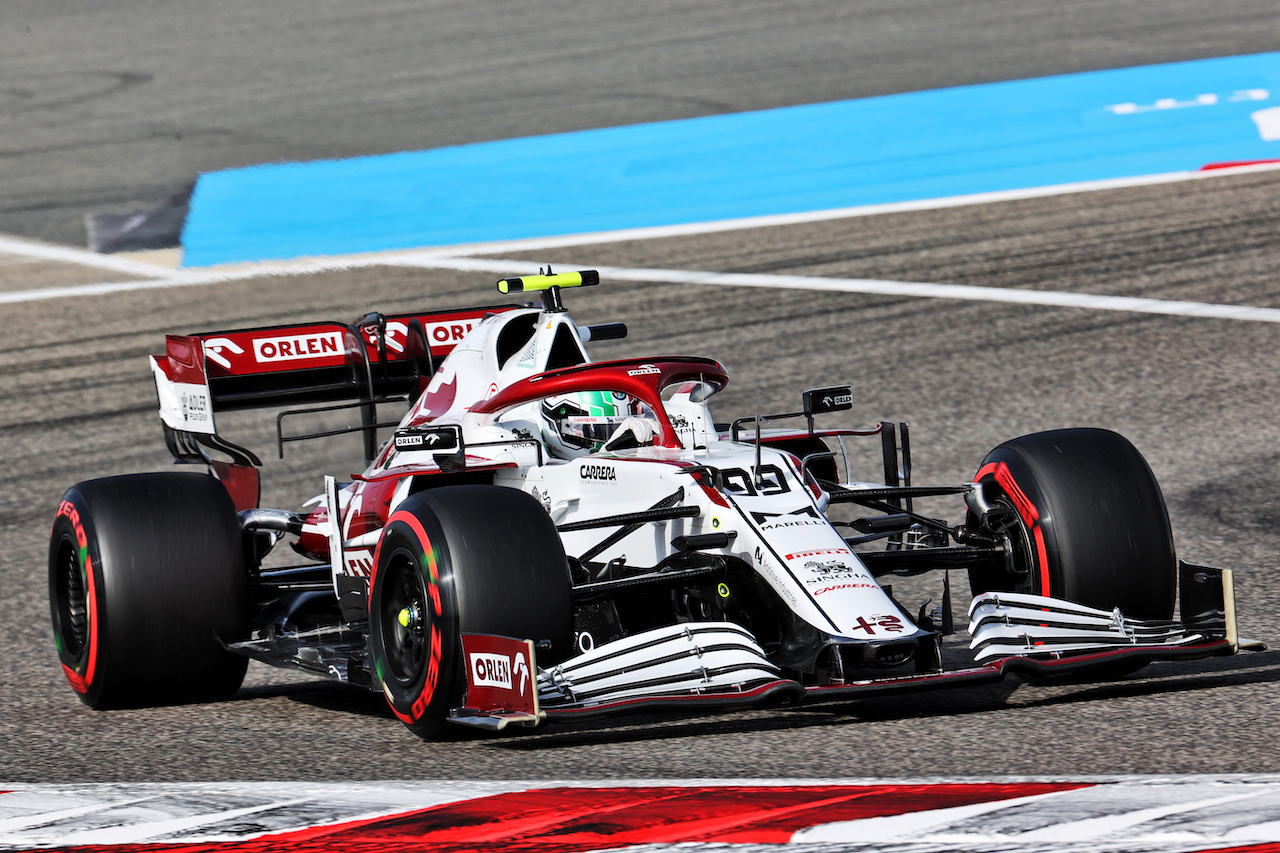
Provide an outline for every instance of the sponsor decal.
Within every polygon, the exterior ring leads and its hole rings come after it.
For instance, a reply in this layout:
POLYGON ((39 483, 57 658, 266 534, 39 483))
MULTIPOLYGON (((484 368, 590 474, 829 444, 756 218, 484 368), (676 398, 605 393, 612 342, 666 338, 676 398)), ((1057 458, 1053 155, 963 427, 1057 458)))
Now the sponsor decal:
POLYGON ((643 364, 638 367, 627 371, 627 376, 655 375, 660 374, 662 370, 651 364, 643 364))
POLYGON ((693 441, 695 432, 694 426, 688 417, 681 415, 670 415, 669 419, 672 426, 681 441, 682 445, 689 446, 684 443, 686 439, 693 441))
POLYGON ((207 422, 211 419, 210 410, 210 402, 208 394, 201 391, 194 392, 180 392, 179 398, 184 422, 207 422))
POLYGON ((760 547, 756 547, 754 553, 754 561, 758 573, 768 580, 779 594, 794 607, 796 603, 795 595, 791 592, 790 585, 781 580, 770 564, 765 551, 760 547))
POLYGON ((276 362, 330 356, 341 355, 343 350, 341 333, 336 332, 328 332, 253 339, 253 347, 255 360, 260 363, 276 362))
MULTIPOLYGON (((405 323, 397 321, 390 321, 386 324, 383 338, 386 348, 397 353, 404 353, 409 327, 405 323)), ((367 342, 371 347, 376 347, 378 343, 378 337, 376 325, 364 329, 367 342)))
POLYGON ((819 525, 826 523, 822 517, 813 506, 806 506, 788 513, 772 513, 751 511, 752 519, 764 530, 768 530, 802 526, 819 525))
POLYGON ((615 468, 613 466, 597 464, 582 464, 580 467, 580 478, 586 480, 609 481, 616 481, 617 477, 615 468))
POLYGON ((474 327, 474 321, 470 320, 457 320, 459 321, 430 323, 426 324, 426 330, 430 343, 440 345, 453 345, 462 339, 474 327))
POLYGON ((863 630, 872 635, 878 633, 877 628, 889 633, 897 633, 903 631, 904 627, 900 618, 892 615, 871 616, 870 622, 866 617, 857 617, 855 630, 863 630))
POLYGON ((863 573, 854 571, 847 571, 843 572, 833 572, 816 575, 805 579, 806 585, 814 585, 849 580, 868 581, 872 580, 869 576, 863 573))
POLYGON ((830 561, 821 563, 813 561, 809 561, 804 564, 804 568, 813 572, 826 572, 851 571, 851 568, 842 562, 836 561, 830 561))
POLYGON ((206 359, 212 361, 224 368, 230 370, 232 366, 229 358, 223 351, 239 355, 244 354, 245 350, 229 338, 219 337, 209 339, 203 342, 203 348, 206 359))
POLYGON ((451 426, 432 428, 411 428, 397 432, 394 436, 395 448, 403 450, 425 450, 440 451, 453 450, 458 447, 458 429, 451 426))
POLYGON ((474 652, 470 654, 472 681, 473 686, 509 689, 517 689, 522 697, 530 681, 530 670, 523 654, 517 654, 513 660, 505 655, 474 652))
POLYGON ((843 583, 826 586, 813 592, 814 597, 819 596, 830 592, 849 589, 872 588, 878 588, 877 584, 871 583, 860 582, 858 583, 843 583))
POLYGON ((533 498, 539 502, 547 513, 551 514, 552 502, 548 491, 542 491, 536 486, 534 486, 531 493, 533 498))
POLYGON ((374 557, 371 551, 367 549, 343 551, 343 558, 345 573, 352 576, 363 577, 369 577, 373 572, 374 557))
POLYGON ((852 553, 848 548, 839 548, 835 549, 821 549, 784 554, 784 558, 788 561, 818 556, 835 555, 848 555, 852 553))
POLYGON ((83 694, 88 692, 93 682, 96 668, 98 627, 96 583, 93 561, 88 548, 87 534, 75 505, 65 500, 60 503, 55 519, 55 526, 59 517, 66 517, 72 525, 78 549, 78 565, 85 584, 88 634, 83 651, 86 660, 74 669, 61 659, 62 650, 59 646, 60 665, 69 684, 77 692, 83 694))
POLYGON ((821 563, 810 561, 805 563, 804 568, 810 572, 811 576, 805 579, 805 583, 810 585, 828 583, 835 581, 856 580, 874 583, 873 578, 864 572, 837 561, 821 563))

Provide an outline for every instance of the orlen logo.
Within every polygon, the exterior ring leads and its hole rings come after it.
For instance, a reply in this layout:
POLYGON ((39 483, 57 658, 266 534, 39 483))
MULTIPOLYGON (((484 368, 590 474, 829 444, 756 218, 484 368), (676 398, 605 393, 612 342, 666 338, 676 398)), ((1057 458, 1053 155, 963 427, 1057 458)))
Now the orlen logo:
POLYGON ((526 684, 529 679, 529 670, 523 654, 518 654, 513 662, 507 656, 488 653, 471 653, 472 684, 478 687, 491 687, 511 690, 518 685, 520 694, 524 694, 526 684))
POLYGON ((628 376, 653 375, 660 374, 662 370, 651 364, 642 364, 637 368, 626 371, 628 376))
POLYGON ((426 330, 431 343, 438 345, 451 345, 461 340, 473 328, 474 320, 462 320, 451 322, 431 323, 427 324, 426 330))
POLYGON ((293 336, 255 339, 253 343, 255 360, 261 363, 313 358, 320 356, 335 355, 342 353, 342 341, 340 332, 326 332, 293 336))
POLYGON ((613 481, 617 479, 616 475, 616 471, 612 466, 592 464, 582 464, 580 467, 580 478, 590 480, 604 480, 613 481))

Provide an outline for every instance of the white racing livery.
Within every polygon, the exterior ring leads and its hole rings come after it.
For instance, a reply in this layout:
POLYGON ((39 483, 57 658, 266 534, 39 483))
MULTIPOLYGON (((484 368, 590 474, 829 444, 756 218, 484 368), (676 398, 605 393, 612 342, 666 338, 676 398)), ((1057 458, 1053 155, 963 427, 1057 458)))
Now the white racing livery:
POLYGON ((73 688, 93 707, 233 693, 251 657, 380 691, 413 732, 432 738, 448 721, 496 729, 660 706, 729 706, 906 691, 1000 679, 1009 670, 1031 678, 1093 669, 1111 676, 1159 659, 1195 658, 1259 646, 1237 638, 1230 572, 1177 562, 1162 496, 1148 466, 1128 441, 1102 429, 1061 430, 1016 438, 992 450, 971 483, 913 486, 907 425, 882 423, 866 429, 817 428, 815 421, 853 408, 848 385, 805 391, 798 410, 717 422, 709 408, 729 377, 718 361, 689 355, 592 362, 585 344, 626 336, 622 323, 577 327, 563 307, 561 289, 598 283, 594 272, 548 273, 498 282, 502 293, 537 292, 542 303, 363 318, 350 325, 317 324, 169 337, 165 354, 152 359, 167 442, 177 461, 205 467, 208 473, 132 475, 82 483, 69 490, 55 519, 49 562, 54 624, 62 665, 73 688), (258 457, 221 437, 214 418, 237 408, 290 405, 277 418, 279 444, 353 431, 363 434, 369 467, 348 484, 327 476, 318 506, 307 514, 258 507, 258 457), (940 608, 910 612, 877 579, 933 571, 966 570, 977 596, 970 613, 973 657, 961 667, 944 667, 943 638, 954 631, 947 579, 940 608), (852 478, 845 443, 868 435, 880 440, 883 482, 852 478), (358 412, 361 425, 288 434, 285 423, 358 412), (964 517, 954 525, 915 510, 918 498, 954 498, 964 517), (307 563, 268 567, 262 558, 285 536, 307 563), (400 399, 410 404, 397 423, 379 423, 377 413, 400 399), (180 625, 147 616, 176 609, 188 617, 180 625), (148 511, 168 519, 159 530, 146 522, 148 511))

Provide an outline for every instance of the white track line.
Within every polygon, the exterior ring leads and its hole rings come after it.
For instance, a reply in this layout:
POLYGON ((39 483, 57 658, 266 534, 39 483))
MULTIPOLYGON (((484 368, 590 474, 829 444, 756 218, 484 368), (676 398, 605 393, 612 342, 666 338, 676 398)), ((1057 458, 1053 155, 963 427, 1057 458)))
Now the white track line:
POLYGON ((171 279, 181 276, 181 272, 167 267, 69 247, 44 244, 4 237, 0 237, 0 253, 74 264, 121 272, 133 275, 171 279))
MULTIPOLYGON (((895 281, 758 274, 723 273, 683 270, 636 269, 596 266, 603 279, 727 286, 758 287, 996 302, 1184 316, 1280 323, 1280 309, 1233 305, 1065 292, 895 281)), ((405 255, 387 260, 388 265, 435 267, 503 273, 528 269, 529 263, 515 260, 425 257, 405 255)), ((561 269, 573 269, 572 264, 560 264, 561 269)))
MULTIPOLYGON (((991 302, 1261 322, 1280 323, 1280 309, 1235 305, 1052 291, 879 280, 678 270, 602 267, 595 267, 605 279, 655 283, 671 283, 787 289, 991 302)), ((375 257, 324 259, 295 263, 267 264, 231 270, 187 272, 176 278, 139 281, 114 282, 80 286, 0 293, 0 304, 99 295, 136 290, 213 284, 278 275, 292 275, 382 265, 513 274, 530 272, 531 262, 522 260, 447 257, 432 251, 375 257)), ((561 269, 575 268, 572 263, 559 263, 561 269)))

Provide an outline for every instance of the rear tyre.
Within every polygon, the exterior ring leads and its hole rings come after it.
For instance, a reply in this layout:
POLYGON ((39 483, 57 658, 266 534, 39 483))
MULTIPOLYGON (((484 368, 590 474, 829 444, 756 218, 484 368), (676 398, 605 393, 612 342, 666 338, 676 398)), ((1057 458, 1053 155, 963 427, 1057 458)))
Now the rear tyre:
POLYGON ((96 709, 224 698, 240 688, 248 659, 226 651, 221 643, 245 639, 249 631, 248 577, 238 516, 224 486, 205 474, 167 472, 121 476, 83 482, 67 490, 54 518, 49 553, 49 582, 54 639, 65 676, 84 703, 96 709))
POLYGON ((1126 616, 1143 619, 1172 619, 1175 602, 1177 566, 1169 518, 1160 487, 1145 460, 1129 441, 1114 432, 1097 429, 1068 429, 1027 435, 1001 444, 986 457, 976 477, 989 504, 1010 508, 1011 525, 999 533, 1008 555, 1005 571, 972 571, 969 578, 974 592, 1013 591, 1050 596, 1105 610, 1118 607, 1126 616))
POLYGON ((374 673, 393 712, 414 732, 425 739, 440 737, 450 709, 463 706, 465 687, 460 634, 485 633, 535 640, 539 664, 553 664, 569 656, 573 646, 569 567, 555 526, 537 501, 516 489, 482 485, 440 487, 410 496, 391 514, 379 545, 370 590, 370 651, 374 673))

